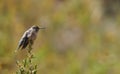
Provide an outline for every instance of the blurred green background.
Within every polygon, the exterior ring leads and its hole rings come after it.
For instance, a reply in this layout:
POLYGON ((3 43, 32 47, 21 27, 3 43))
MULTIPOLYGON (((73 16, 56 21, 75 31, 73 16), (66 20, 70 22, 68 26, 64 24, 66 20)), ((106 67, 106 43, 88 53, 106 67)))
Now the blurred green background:
MULTIPOLYGON (((36 58, 34 59, 34 63, 38 64, 38 74, 120 74, 120 19, 120 0, 0 0, 0 74, 15 74, 17 68, 15 62, 14 54, 14 50, 16 49, 18 42, 25 30, 29 28, 33 25, 38 25, 41 27, 46 27, 46 29, 39 32, 39 36, 37 38, 33 47, 34 48, 33 52, 36 58)), ((24 50, 18 52, 18 56, 24 58, 24 50)))

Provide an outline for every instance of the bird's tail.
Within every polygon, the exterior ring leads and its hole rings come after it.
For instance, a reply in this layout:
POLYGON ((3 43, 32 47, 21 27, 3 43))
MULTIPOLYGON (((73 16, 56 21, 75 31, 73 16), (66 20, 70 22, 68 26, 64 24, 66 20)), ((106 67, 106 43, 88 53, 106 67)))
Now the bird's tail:
POLYGON ((14 52, 14 53, 18 53, 16 52, 20 49, 19 45, 18 45, 14 52))

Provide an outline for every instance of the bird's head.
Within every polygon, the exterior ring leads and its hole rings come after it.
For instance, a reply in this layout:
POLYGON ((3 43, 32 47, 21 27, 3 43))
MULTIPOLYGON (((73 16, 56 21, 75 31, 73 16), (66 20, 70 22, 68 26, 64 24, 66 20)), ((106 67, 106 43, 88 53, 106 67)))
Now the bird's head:
POLYGON ((36 30, 38 33, 39 29, 46 29, 42 27, 41 28, 35 25, 31 27, 36 30))

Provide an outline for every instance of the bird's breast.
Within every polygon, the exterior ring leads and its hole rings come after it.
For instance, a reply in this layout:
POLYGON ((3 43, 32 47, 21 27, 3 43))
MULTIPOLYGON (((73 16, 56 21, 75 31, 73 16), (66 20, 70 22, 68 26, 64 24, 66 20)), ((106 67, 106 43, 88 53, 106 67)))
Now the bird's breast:
POLYGON ((36 33, 32 33, 30 37, 29 38, 29 39, 34 41, 36 38, 36 33))

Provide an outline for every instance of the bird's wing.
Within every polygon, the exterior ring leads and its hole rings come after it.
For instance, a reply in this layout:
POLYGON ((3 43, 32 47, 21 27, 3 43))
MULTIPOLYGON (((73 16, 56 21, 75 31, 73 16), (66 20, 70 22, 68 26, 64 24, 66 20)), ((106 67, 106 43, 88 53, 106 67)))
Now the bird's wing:
POLYGON ((26 36, 23 40, 22 48, 20 49, 25 49, 27 46, 29 42, 29 40, 26 36))
POLYGON ((25 32, 22 37, 20 41, 19 42, 18 49, 22 48, 21 49, 27 48, 25 47, 28 45, 28 41, 27 32, 25 32))

